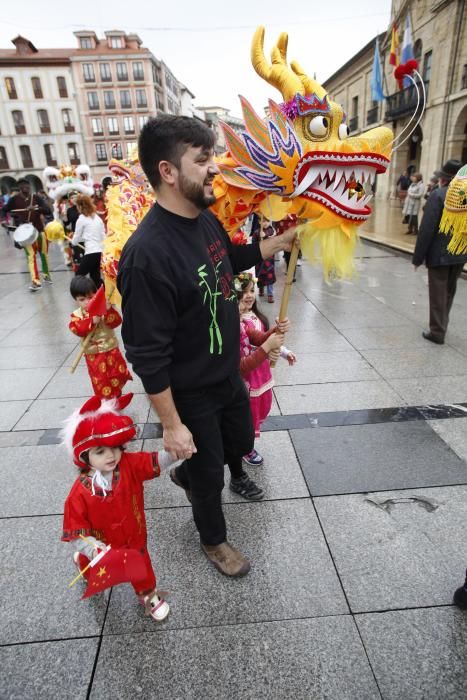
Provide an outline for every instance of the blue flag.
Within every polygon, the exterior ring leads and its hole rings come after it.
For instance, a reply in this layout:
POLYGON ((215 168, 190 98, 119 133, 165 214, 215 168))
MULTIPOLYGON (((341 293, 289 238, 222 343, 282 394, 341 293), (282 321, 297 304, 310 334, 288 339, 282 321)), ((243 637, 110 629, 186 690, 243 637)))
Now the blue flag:
POLYGON ((380 56, 378 38, 375 41, 375 47, 373 65, 371 79, 371 89, 372 97, 373 101, 379 102, 384 100, 385 98, 383 91, 382 78, 382 73, 381 60, 380 56))

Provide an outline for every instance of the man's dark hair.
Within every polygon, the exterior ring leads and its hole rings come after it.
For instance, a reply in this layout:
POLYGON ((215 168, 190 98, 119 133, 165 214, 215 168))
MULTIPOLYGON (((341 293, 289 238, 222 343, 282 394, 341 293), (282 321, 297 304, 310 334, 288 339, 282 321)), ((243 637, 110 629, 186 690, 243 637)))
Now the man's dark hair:
POLYGON ((81 275, 77 275, 71 280, 70 287, 70 292, 71 296, 75 299, 79 296, 87 296, 90 294, 96 294, 97 288, 94 282, 91 278, 81 275))
POLYGON ((31 186, 31 184, 26 178, 22 178, 18 180, 16 184, 17 184, 18 187, 24 184, 31 186))
POLYGON ((181 158, 189 146, 213 149, 215 141, 215 134, 201 121, 185 116, 163 115, 156 118, 151 118, 144 126, 141 131, 138 142, 138 149, 141 166, 153 188, 157 188, 161 182, 158 164, 163 160, 170 161, 179 169, 181 158))

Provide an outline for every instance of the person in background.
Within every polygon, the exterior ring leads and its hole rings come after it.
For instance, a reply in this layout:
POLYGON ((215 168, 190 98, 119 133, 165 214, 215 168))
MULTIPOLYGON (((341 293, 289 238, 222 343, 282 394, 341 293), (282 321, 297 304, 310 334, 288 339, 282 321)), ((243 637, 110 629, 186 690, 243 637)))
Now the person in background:
POLYGON ((407 196, 403 207, 404 221, 409 224, 406 234, 412 234, 416 235, 418 232, 418 214, 422 203, 422 199, 425 191, 425 187, 423 183, 422 175, 419 173, 415 173, 410 176, 411 184, 407 192, 407 196))
POLYGON ((105 229, 101 218, 97 215, 95 207, 90 197, 86 195, 80 194, 76 198, 76 205, 80 215, 76 223, 75 232, 71 242, 73 246, 79 243, 84 242, 85 251, 76 274, 82 276, 89 274, 97 288, 103 283, 100 274, 100 265, 105 235, 105 229))
POLYGON ((434 175, 439 178, 439 187, 432 192, 426 204, 412 260, 415 270, 425 261, 428 272, 429 302, 429 331, 425 331, 421 334, 427 340, 440 345, 444 344, 449 319, 449 315, 457 288, 457 281, 467 260, 467 254, 454 255, 447 250, 451 236, 440 234, 439 230, 448 186, 451 180, 462 166, 461 162, 457 160, 449 160, 434 175))
POLYGON ((48 251, 48 242, 44 232, 44 225, 45 217, 51 215, 52 213, 46 202, 35 194, 31 193, 31 187, 28 179, 20 179, 18 183, 19 192, 10 198, 2 210, 5 215, 11 212, 16 227, 28 223, 32 224, 38 232, 37 240, 32 244, 24 247, 30 275, 31 283, 29 288, 31 292, 39 291, 42 287, 36 259, 38 253, 41 259, 41 269, 44 282, 51 284, 52 280, 49 272, 48 251))
MULTIPOLYGON (((274 298, 273 287, 276 281, 274 255, 270 258, 263 260, 255 266, 255 271, 257 279, 258 292, 260 297, 264 297, 264 290, 266 287, 267 299, 269 303, 274 303, 274 298)), ((251 232, 252 241, 260 241, 275 235, 275 231, 272 222, 262 217, 255 214, 251 232)))

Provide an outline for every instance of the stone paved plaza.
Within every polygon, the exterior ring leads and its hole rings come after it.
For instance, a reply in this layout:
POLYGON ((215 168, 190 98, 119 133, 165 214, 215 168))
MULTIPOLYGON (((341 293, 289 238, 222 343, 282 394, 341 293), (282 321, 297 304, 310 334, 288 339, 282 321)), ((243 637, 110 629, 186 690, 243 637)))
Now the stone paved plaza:
MULTIPOLYGON (((438 700, 467 698, 467 614, 452 607, 452 591, 461 584, 467 560, 467 281, 461 278, 445 346, 430 345, 421 336, 428 315, 426 270, 413 271, 409 258, 370 244, 360 244, 357 279, 326 286, 317 270, 304 263, 298 271, 289 313, 293 326, 286 343, 300 358, 292 369, 283 362, 275 369, 275 406, 258 445, 266 464, 249 471, 267 493, 264 502, 246 503, 225 488, 224 499, 231 540, 251 558, 252 570, 246 578, 232 581, 218 574, 202 553, 187 501, 166 475, 146 485, 149 544, 161 588, 170 592, 171 615, 159 626, 145 618, 128 584, 81 602, 82 584, 66 589, 74 574, 70 546, 60 542, 63 503, 76 472, 56 437, 62 420, 89 395, 90 383, 83 363, 73 376, 68 371, 78 345, 66 326, 74 303, 67 291, 71 276, 55 247, 51 252, 54 285, 30 294, 24 258, 0 229, 0 439, 2 486, 0 490, 1 602, 0 698, 51 699, 263 700, 438 700)), ((129 449, 153 449, 161 444, 159 427, 139 381, 133 381, 135 396, 130 411, 139 427, 139 438, 129 449)), ((280 260, 275 305, 263 305, 273 319, 285 276, 280 260)))

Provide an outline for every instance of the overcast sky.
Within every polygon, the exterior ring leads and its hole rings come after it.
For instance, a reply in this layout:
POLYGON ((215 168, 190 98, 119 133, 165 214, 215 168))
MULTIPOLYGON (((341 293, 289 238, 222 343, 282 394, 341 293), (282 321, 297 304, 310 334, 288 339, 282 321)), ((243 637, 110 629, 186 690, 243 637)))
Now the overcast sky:
POLYGON ((10 40, 20 33, 39 47, 77 47, 73 31, 92 28, 101 38, 104 30, 117 29, 137 33, 156 57, 164 60, 178 79, 194 93, 196 105, 219 105, 229 108, 234 115, 241 116, 237 95, 242 94, 260 111, 269 97, 280 102, 279 93, 257 76, 250 63, 250 43, 255 28, 262 23, 266 28, 265 48, 267 57, 281 30, 289 33, 289 60, 297 59, 310 75, 315 74, 321 83, 377 34, 388 29, 391 0, 361 0, 355 3, 344 0, 323 1, 319 0, 270 0, 259 3, 252 0, 231 0, 214 2, 181 0, 169 0, 164 3, 149 3, 142 0, 81 0, 64 4, 62 0, 49 0, 42 2, 27 0, 9 4, 0 24, 0 48, 14 48, 10 40))

